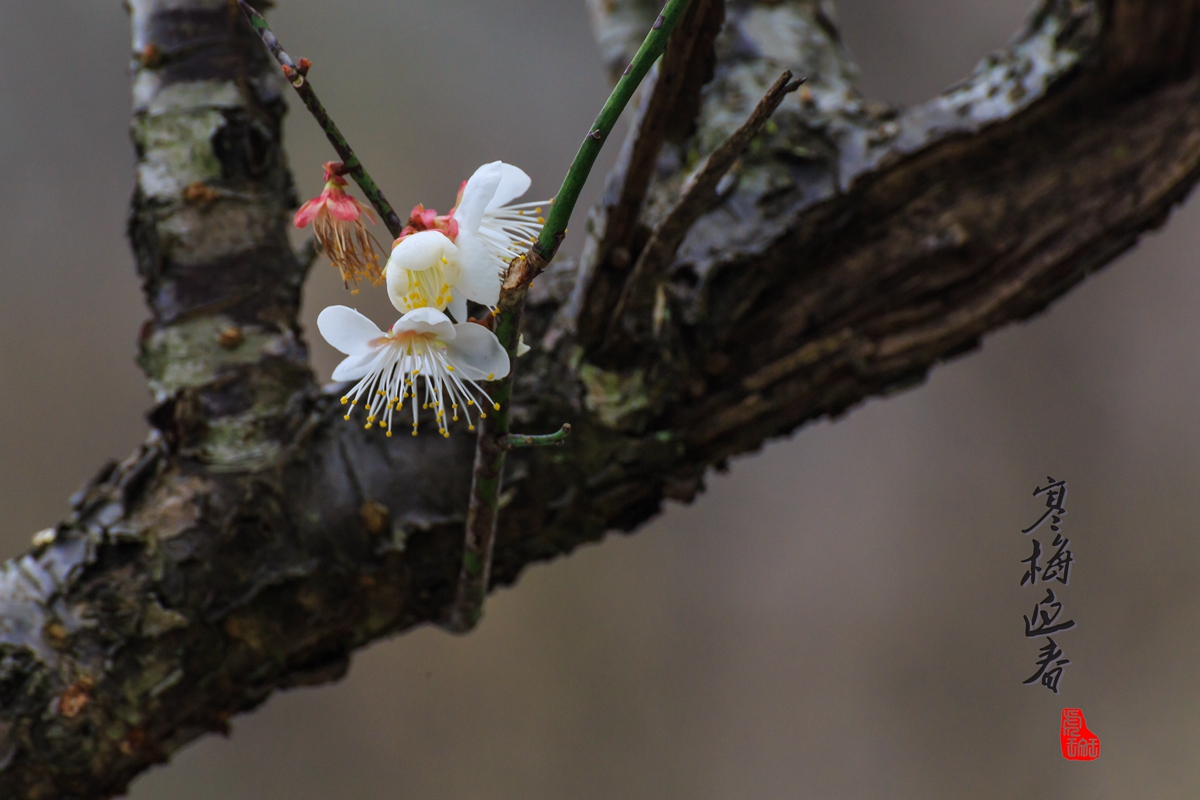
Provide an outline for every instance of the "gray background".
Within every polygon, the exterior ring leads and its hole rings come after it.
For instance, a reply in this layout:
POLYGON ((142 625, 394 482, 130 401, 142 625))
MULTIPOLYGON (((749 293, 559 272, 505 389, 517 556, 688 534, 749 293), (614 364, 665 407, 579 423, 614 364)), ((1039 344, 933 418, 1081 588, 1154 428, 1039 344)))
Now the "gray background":
MULTIPOLYGON (((339 685, 280 694, 255 714, 235 719, 231 739, 206 738, 134 784, 135 800, 325 800, 329 798, 1013 798, 1192 798, 1200 789, 1198 497, 1200 344, 1197 208, 1180 208, 1166 228, 1037 319, 989 337, 980 352, 935 370, 925 386, 806 429, 732 465, 691 508, 675 506, 632 538, 617 536, 552 565, 531 568, 516 587, 493 596, 482 628, 464 639, 425 629, 369 648, 339 685), (1017 588, 1029 539, 1019 533, 1039 512, 1031 491, 1048 473, 1070 481, 1066 526, 1078 560, 1071 585, 1059 593, 1080 627, 1058 638, 1071 659, 1060 696, 1020 683, 1032 670, 1038 644, 1021 636, 1035 593, 1017 588), (1058 713, 1064 705, 1082 707, 1104 750, 1095 764, 1066 763, 1057 752, 1058 713)), ((1 0, 0 27, 0 396, 9 423, 0 428, 0 548, 10 556, 64 513, 66 497, 106 458, 124 456, 144 433, 148 396, 132 358, 137 327, 145 316, 123 232, 132 179, 127 112, 128 32, 118 0, 1 0)), ((538 195, 550 195, 607 89, 580 0, 279 1, 273 24, 292 53, 310 56, 327 104, 397 205, 449 206, 459 181, 483 161, 503 158, 528 168, 538 195)), ((915 103, 966 74, 979 58, 1005 42, 1024 17, 1026 0, 843 0, 838 15, 869 95, 915 103)), ((316 193, 329 151, 312 122, 294 111, 287 126, 292 162, 305 195, 316 193)), ((304 320, 345 297, 331 268, 321 263, 307 289, 304 320)), ((364 294, 355 304, 386 322, 386 301, 364 294)), ((317 341, 315 367, 326 377, 336 354, 317 341)))

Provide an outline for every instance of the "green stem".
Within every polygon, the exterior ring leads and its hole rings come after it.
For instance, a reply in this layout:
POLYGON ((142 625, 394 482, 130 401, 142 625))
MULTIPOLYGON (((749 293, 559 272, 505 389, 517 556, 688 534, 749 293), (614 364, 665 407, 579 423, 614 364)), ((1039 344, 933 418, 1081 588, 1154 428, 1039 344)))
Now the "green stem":
POLYGON ((465 533, 463 560, 454 602, 448 612, 444 627, 455 632, 466 632, 475 627, 481 617, 484 598, 489 580, 506 449, 504 445, 510 432, 510 402, 513 384, 511 379, 516 365, 516 350, 519 339, 518 331, 528 284, 511 291, 502 291, 495 315, 495 333, 510 355, 510 370, 507 378, 489 384, 489 393, 498 408, 488 409, 486 418, 480 419, 465 533))
POLYGON ((669 0, 621 79, 617 83, 580 148, 551 207, 551 211, 537 243, 509 265, 493 320, 493 331, 510 356, 510 371, 505 378, 489 385, 489 393, 499 406, 480 421, 466 527, 463 560, 456 595, 444 624, 451 631, 466 632, 478 624, 488 584, 495 535, 506 450, 514 441, 510 434, 510 405, 520 327, 528 285, 553 257, 566 232, 567 223, 600 149, 640 82, 665 49, 670 34, 691 0, 669 0))
POLYGON ((550 434, 539 435, 529 434, 518 434, 510 433, 500 440, 501 447, 506 450, 523 447, 533 447, 562 445, 569 436, 572 429, 570 423, 564 423, 558 432, 550 434))
POLYGON ((264 17, 244 0, 238 0, 239 5, 250 23, 283 69, 285 75, 325 134, 344 164, 343 173, 351 175, 380 215, 393 237, 399 237, 403 227, 403 223, 363 165, 318 98, 306 76, 307 68, 297 64, 283 49, 274 33, 270 30, 264 17))
POLYGON ((538 252, 547 262, 552 259, 565 234, 569 219, 592 167, 603 145, 625 107, 653 64, 664 52, 669 35, 686 9, 690 0, 669 0, 631 62, 614 88, 580 147, 556 196, 536 246, 538 252))

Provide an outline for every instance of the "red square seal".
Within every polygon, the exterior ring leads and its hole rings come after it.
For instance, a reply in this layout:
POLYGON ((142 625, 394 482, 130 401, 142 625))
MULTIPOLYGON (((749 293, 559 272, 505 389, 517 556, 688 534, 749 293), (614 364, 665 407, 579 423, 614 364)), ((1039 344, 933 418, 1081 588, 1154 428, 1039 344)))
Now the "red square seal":
POLYGON ((1077 708, 1066 708, 1062 710, 1060 736, 1062 755, 1066 760, 1089 761, 1096 759, 1100 753, 1100 739, 1087 728, 1082 711, 1077 708))

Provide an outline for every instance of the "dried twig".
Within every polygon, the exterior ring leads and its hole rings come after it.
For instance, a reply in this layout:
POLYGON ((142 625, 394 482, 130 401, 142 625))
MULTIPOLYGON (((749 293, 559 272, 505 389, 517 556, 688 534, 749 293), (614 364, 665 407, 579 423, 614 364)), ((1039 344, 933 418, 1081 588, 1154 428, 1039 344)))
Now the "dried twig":
POLYGON ((599 210, 601 231, 593 259, 595 269, 578 324, 578 335, 585 346, 597 345, 602 340, 611 310, 617 301, 636 250, 638 221, 659 154, 665 142, 683 140, 694 130, 701 90, 712 78, 716 61, 715 42, 725 16, 725 0, 696 0, 682 17, 658 66, 647 79, 643 99, 599 210))
POLYGON ((624 286, 619 300, 611 314, 604 348, 607 353, 617 346, 620 339, 642 340, 651 326, 650 314, 657 294, 656 290, 686 234, 700 216, 710 209, 718 200, 717 186, 786 96, 800 87, 804 79, 794 79, 791 71, 785 71, 761 99, 746 121, 715 150, 691 179, 679 199, 653 233, 640 255, 624 286))

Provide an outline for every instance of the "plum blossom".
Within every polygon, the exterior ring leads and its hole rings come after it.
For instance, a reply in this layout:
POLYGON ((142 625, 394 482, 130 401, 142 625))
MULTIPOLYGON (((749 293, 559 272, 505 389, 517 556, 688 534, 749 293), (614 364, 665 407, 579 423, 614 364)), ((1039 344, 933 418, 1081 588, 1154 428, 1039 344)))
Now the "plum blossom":
POLYGON ((419 205, 414 208, 408 223, 394 245, 385 270, 390 300, 402 311, 425 307, 447 310, 459 322, 466 319, 466 299, 493 308, 498 301, 503 273, 512 259, 529 248, 535 241, 545 221, 541 213, 552 201, 515 204, 511 202, 527 192, 531 182, 529 176, 517 167, 498 161, 481 166, 460 188, 455 207, 445 216, 419 205))
POLYGON ((334 266, 338 268, 346 288, 353 284, 352 293, 358 294, 358 282, 365 277, 378 286, 383 280, 374 239, 361 220, 364 215, 374 223, 374 216, 366 206, 345 192, 346 181, 339 172, 341 162, 327 162, 324 166, 326 183, 321 195, 304 203, 294 216, 294 225, 299 229, 312 224, 315 238, 334 266))
MULTIPOLYGON (((475 430, 469 409, 480 399, 499 409, 479 383, 505 377, 511 368, 508 354, 491 330, 472 322, 454 324, 442 311, 431 307, 414 308, 403 315, 386 333, 357 311, 344 306, 330 306, 318 316, 318 329, 328 342, 347 356, 332 373, 336 381, 357 381, 340 401, 349 405, 344 419, 349 420, 360 401, 366 412, 365 428, 371 429, 376 423, 392 437, 394 415, 408 400, 412 417, 412 435, 418 435, 418 393, 421 409, 433 408, 439 432, 448 438, 450 421, 458 421, 460 410, 470 430, 475 430), (418 381, 423 379, 424 386, 418 390, 418 381)), ((486 417, 486 412, 478 407, 478 417, 486 417)))

